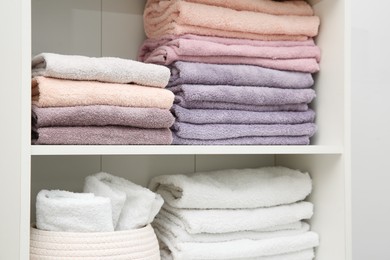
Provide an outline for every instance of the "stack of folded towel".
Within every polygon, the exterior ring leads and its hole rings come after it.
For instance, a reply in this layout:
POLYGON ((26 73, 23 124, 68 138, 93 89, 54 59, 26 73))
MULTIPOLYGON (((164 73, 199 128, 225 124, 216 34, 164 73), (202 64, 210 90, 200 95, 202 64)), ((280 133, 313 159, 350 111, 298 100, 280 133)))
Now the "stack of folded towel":
POLYGON ((318 32, 319 20, 308 3, 302 0, 286 1, 260 0, 227 1, 215 0, 148 0, 144 11, 144 26, 148 38, 140 48, 139 61, 170 66, 171 76, 168 87, 175 95, 175 104, 172 111, 176 118, 173 128, 173 144, 271 144, 278 145, 310 144, 309 138, 317 131, 314 122, 315 113, 307 106, 315 98, 315 92, 311 88, 314 83, 311 73, 319 72, 320 51, 312 39, 318 32))
POLYGON ((33 123, 32 134, 33 143, 38 144, 172 144, 172 135, 169 129, 173 123, 174 119, 169 110, 172 106, 174 97, 172 93, 165 88, 169 80, 169 69, 163 66, 116 58, 92 58, 81 56, 44 53, 32 58, 32 119, 33 123))
POLYGON ((292 260, 298 259, 307 260, 314 258, 314 247, 319 245, 318 235, 310 230, 310 225, 301 220, 310 219, 313 213, 313 205, 309 202, 302 201, 311 191, 312 186, 309 174, 283 167, 266 167, 256 169, 226 170, 204 173, 198 173, 191 176, 179 175, 169 175, 159 176, 152 179, 149 188, 161 195, 166 202, 152 224, 160 241, 162 259, 186 260, 195 259, 253 259, 292 260))

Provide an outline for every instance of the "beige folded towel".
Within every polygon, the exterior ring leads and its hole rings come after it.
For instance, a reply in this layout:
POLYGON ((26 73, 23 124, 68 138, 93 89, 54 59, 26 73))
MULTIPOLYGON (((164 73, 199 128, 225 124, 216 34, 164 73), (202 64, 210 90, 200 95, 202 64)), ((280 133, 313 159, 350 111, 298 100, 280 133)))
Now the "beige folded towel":
POLYGON ((319 18, 315 16, 277 15, 256 12, 244 11, 237 11, 232 9, 183 1, 179 1, 159 3, 154 3, 154 0, 149 0, 145 9, 144 16, 144 25, 146 34, 150 38, 157 38, 167 34, 171 34, 178 35, 188 33, 203 35, 264 40, 306 40, 317 35, 319 24, 319 18))
POLYGON ((174 96, 171 91, 164 89, 146 87, 137 85, 127 84, 104 83, 95 81, 77 81, 65 80, 42 77, 36 77, 32 79, 32 104, 41 107, 60 107, 71 106, 94 105, 109 105, 129 107, 153 107, 165 109, 169 109, 173 105, 174 96))

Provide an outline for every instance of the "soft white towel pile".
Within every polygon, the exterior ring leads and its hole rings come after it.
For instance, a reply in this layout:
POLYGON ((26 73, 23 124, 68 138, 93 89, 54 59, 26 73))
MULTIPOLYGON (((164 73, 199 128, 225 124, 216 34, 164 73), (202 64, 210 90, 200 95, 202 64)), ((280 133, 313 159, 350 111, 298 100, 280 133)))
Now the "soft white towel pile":
POLYGON ((265 167, 256 169, 226 170, 203 173, 197 173, 190 176, 182 175, 169 175, 159 176, 152 179, 149 188, 158 193, 164 198, 165 204, 153 223, 157 235, 160 241, 162 259, 184 260, 199 259, 225 259, 305 260, 314 259, 314 249, 319 243, 318 235, 310 230, 310 226, 303 221, 311 218, 313 214, 313 205, 309 202, 302 201, 311 193, 312 184, 309 174, 283 167, 265 167))

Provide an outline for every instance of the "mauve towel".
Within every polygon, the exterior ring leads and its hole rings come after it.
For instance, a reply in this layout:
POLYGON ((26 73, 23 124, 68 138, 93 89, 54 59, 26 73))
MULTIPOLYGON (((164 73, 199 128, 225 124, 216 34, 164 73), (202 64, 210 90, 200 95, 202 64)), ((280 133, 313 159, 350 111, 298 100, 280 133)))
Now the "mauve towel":
POLYGON ((175 94, 181 96, 188 101, 208 101, 230 103, 252 105, 277 105, 294 104, 309 103, 315 98, 315 91, 312 89, 285 89, 262 87, 231 86, 225 85, 179 85, 170 88, 175 94))
POLYGON ((33 124, 35 127, 60 126, 107 126, 105 125, 129 126, 141 128, 168 128, 174 123, 174 117, 168 109, 150 108, 127 107, 111 106, 98 106, 55 107, 41 108, 34 106, 32 107, 32 111, 35 116, 35 120, 33 120, 33 124))
POLYGON ((41 107, 60 107, 75 106, 98 105, 107 105, 131 107, 154 107, 163 109, 167 109, 171 108, 174 98, 173 93, 166 89, 154 88, 129 84, 104 83, 96 81, 77 81, 40 77, 32 78, 32 104, 41 107))
POLYGON ((313 77, 310 73, 294 72, 283 71, 264 68, 258 66, 244 65, 232 65, 212 64, 185 62, 177 61, 171 67, 171 77, 168 86, 173 86, 181 84, 223 85, 252 86, 274 87, 283 88, 310 88, 314 83, 313 77))
POLYGON ((197 109, 187 109, 174 104, 172 111, 176 118, 177 122, 181 122, 195 124, 298 124, 314 122, 315 114, 314 110, 309 110, 302 112, 283 112, 279 111, 275 112, 258 112, 250 111, 228 110, 197 109))
POLYGON ((207 124, 199 125, 179 122, 175 122, 172 128, 173 132, 178 136, 182 138, 207 140, 222 139, 244 137, 263 136, 307 136, 311 137, 316 131, 316 126, 314 123, 292 124, 274 124, 270 125, 260 124, 207 124))
POLYGON ((115 126, 95 127, 90 126, 86 127, 47 127, 39 128, 36 130, 38 134, 38 139, 32 142, 35 144, 68 145, 139 145, 143 144, 152 145, 154 144, 159 145, 167 145, 172 143, 172 135, 170 129, 146 129, 127 127, 115 126))
POLYGON ((307 145, 311 142, 308 136, 284 136, 258 137, 245 137, 211 140, 189 139, 179 137, 173 133, 173 144, 176 145, 307 145))
POLYGON ((318 46, 308 46, 304 45, 300 46, 262 46, 242 45, 224 44, 193 39, 185 39, 179 38, 168 42, 153 49, 143 57, 140 55, 141 60, 145 62, 164 65, 168 65, 176 61, 186 61, 206 63, 229 64, 242 64, 255 65, 280 70, 297 71, 314 73, 319 71, 320 50, 318 46))
POLYGON ((132 60, 109 57, 101 57, 97 58, 74 55, 65 55, 50 53, 43 53, 36 56, 32 59, 32 73, 33 77, 38 76, 44 76, 64 79, 81 80, 95 80, 104 82, 119 83, 132 83, 149 86, 164 88, 168 82, 169 78, 169 70, 162 66, 144 63, 132 60))
POLYGON ((152 0, 147 2, 144 14, 144 26, 146 34, 149 38, 157 38, 167 34, 174 34, 178 35, 188 33, 204 35, 253 39, 275 40, 282 39, 305 40, 309 37, 313 37, 317 35, 320 21, 317 16, 276 15, 256 12, 244 11, 237 11, 232 9, 182 1, 174 1, 156 2, 152 0))

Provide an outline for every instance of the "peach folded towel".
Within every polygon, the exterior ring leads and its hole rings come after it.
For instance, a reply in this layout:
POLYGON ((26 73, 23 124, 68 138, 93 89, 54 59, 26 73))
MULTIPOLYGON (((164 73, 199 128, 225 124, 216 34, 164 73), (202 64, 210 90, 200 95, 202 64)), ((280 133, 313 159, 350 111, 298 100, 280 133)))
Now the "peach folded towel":
POLYGON ((189 33, 201 35, 264 40, 306 40, 317 35, 320 21, 318 16, 277 15, 247 11, 237 11, 232 9, 221 7, 181 1, 173 1, 155 2, 155 0, 149 0, 144 11, 144 26, 146 34, 149 38, 157 38, 167 34, 179 35, 189 33))
POLYGON ((38 107, 61 107, 72 106, 95 105, 108 105, 130 107, 152 107, 164 109, 170 109, 173 103, 174 97, 172 92, 165 89, 145 87, 137 85, 127 84, 104 83, 95 81, 76 81, 57 79, 42 77, 36 77, 32 79, 32 104, 38 107))
POLYGON ((64 79, 81 80, 94 80, 103 82, 118 83, 131 83, 148 86, 164 88, 167 84, 169 79, 169 70, 165 67, 157 65, 144 63, 132 60, 110 57, 101 57, 97 58, 74 55, 65 55, 50 53, 42 53, 32 58, 32 77, 41 76, 64 79))

